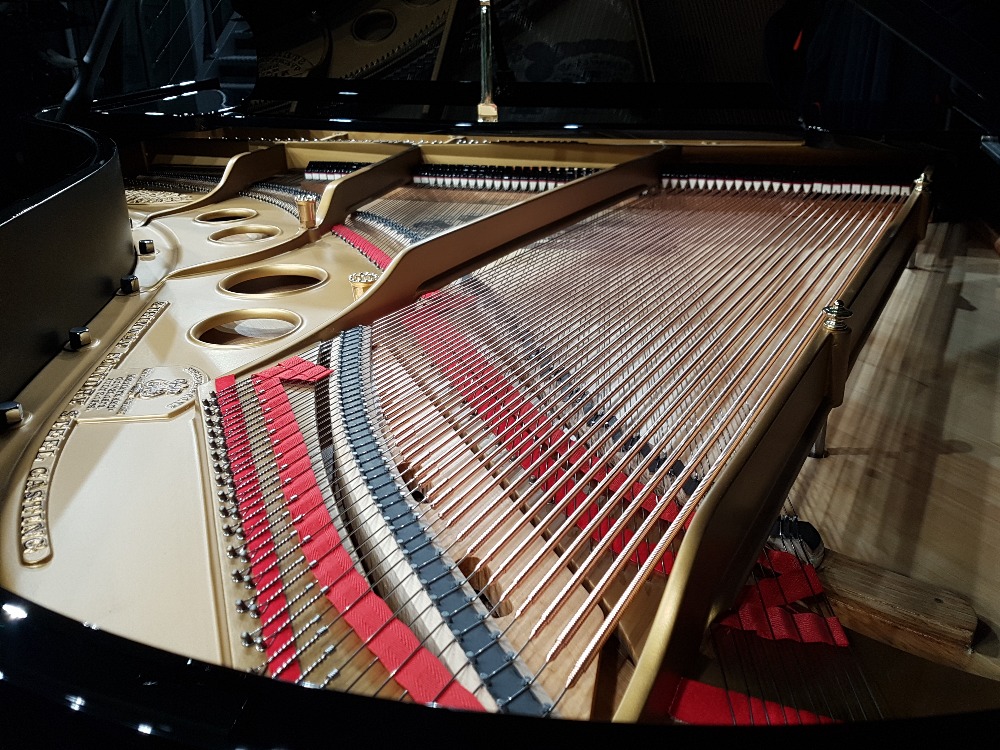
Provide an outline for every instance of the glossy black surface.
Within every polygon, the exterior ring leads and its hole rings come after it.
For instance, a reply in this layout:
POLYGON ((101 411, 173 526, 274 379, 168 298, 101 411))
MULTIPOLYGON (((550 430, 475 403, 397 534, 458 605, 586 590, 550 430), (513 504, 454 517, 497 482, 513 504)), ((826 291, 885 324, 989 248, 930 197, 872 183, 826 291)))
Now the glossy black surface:
POLYGON ((0 313, 7 347, 16 347, 17 356, 4 356, 0 374, 0 400, 11 400, 65 345, 70 327, 85 326, 114 295, 121 276, 131 271, 135 260, 117 150, 111 141, 74 127, 27 120, 16 123, 12 138, 0 140, 0 165, 4 165, 0 209, 0 261, 3 271, 3 290, 0 294, 0 313))
POLYGON ((899 743, 926 738, 930 734, 997 730, 1000 725, 1000 711, 905 720, 805 727, 722 727, 615 724, 459 712, 297 687, 154 649, 75 622, 0 588, 0 740, 0 747, 102 747, 299 748, 369 745, 412 747, 468 746, 511 747, 550 745, 560 747, 649 742, 816 741, 838 742, 883 739, 899 743))

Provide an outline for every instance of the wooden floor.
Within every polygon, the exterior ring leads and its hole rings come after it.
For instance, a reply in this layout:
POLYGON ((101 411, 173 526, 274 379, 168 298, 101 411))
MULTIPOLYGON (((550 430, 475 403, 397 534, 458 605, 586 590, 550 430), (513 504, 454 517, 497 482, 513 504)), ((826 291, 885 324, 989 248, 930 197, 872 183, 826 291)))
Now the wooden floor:
MULTIPOLYGON (((932 222, 915 255, 915 267, 907 269, 852 373, 844 404, 830 415, 826 440, 827 458, 808 459, 788 499, 798 516, 818 527, 828 549, 957 593, 969 599, 980 621, 982 658, 1000 660, 996 634, 1000 632, 1000 247, 994 234, 984 227, 932 222)), ((1000 708, 1000 681, 986 680, 905 656, 898 651, 857 636, 854 645, 884 697, 887 716, 916 716, 1000 708)))

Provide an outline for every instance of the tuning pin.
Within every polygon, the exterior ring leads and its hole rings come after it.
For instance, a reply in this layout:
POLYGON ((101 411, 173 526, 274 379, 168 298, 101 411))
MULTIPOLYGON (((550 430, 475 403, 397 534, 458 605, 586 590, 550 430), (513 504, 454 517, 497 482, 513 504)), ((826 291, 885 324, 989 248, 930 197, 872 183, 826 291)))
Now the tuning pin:
MULTIPOLYGON (((245 600, 237 599, 235 605, 236 611, 241 614, 247 614, 254 618, 258 618, 260 614, 258 606, 252 599, 245 600)), ((250 634, 243 634, 248 636, 250 634)))

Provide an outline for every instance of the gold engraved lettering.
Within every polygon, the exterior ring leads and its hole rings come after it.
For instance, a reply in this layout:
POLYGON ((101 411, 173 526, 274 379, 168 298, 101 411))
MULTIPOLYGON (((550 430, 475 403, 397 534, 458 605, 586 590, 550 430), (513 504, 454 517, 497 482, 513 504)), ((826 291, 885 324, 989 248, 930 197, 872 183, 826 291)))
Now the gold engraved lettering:
POLYGON ((33 537, 22 537, 22 554, 29 553, 38 553, 42 550, 48 550, 48 541, 47 537, 41 536, 35 536, 33 537))
MULTIPOLYGON (((21 503, 20 547, 22 565, 37 565, 47 562, 52 552, 48 521, 48 488, 51 475, 66 437, 94 394, 104 387, 108 373, 112 371, 167 306, 168 302, 154 302, 145 309, 115 345, 116 351, 109 351, 91 372, 67 403, 67 408, 53 420, 33 458, 33 466, 25 480, 21 503)), ((118 393, 131 387, 132 377, 126 377, 118 386, 118 393)))

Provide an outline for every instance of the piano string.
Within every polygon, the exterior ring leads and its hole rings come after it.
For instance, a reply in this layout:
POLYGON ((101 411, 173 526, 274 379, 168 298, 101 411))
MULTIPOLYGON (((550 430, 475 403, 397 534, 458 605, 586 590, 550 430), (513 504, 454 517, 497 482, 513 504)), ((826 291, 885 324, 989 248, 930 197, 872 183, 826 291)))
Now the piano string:
MULTIPOLYGON (((719 465, 734 448, 789 362, 816 332, 823 306, 847 286, 904 206, 906 190, 835 190, 806 184, 719 186, 667 182, 664 192, 635 198, 505 257, 365 329, 345 332, 325 367, 354 369, 378 449, 407 510, 406 532, 380 517, 361 458, 349 459, 358 439, 337 415, 342 376, 330 377, 325 416, 313 388, 288 390, 314 470, 328 477, 323 503, 338 531, 333 543, 345 545, 395 614, 412 622, 421 646, 435 650, 460 681, 490 709, 535 711, 579 718, 590 716, 598 653, 615 634, 635 659, 645 636, 642 627, 623 625, 645 590, 661 588, 685 528, 719 465), (428 616, 429 596, 402 568, 404 536, 418 528, 450 574, 447 590, 462 590, 522 681, 499 695, 490 692, 492 678, 444 630, 454 612, 428 616), (326 419, 334 436, 325 449, 317 424, 326 419), (369 562, 380 548, 390 562, 369 562)), ((263 669, 273 673, 292 658, 306 665, 330 661, 334 676, 352 669, 344 651, 362 660, 354 671, 375 676, 374 686, 330 678, 348 688, 395 695, 392 666, 379 671, 371 654, 358 647, 317 652, 319 636, 340 620, 336 606, 311 604, 291 616, 296 651, 259 627, 247 641, 272 649, 263 669)), ((296 545, 294 525, 281 497, 267 500, 268 533, 287 550, 278 554, 288 607, 320 591, 296 545)), ((395 213, 384 216, 385 204, 364 208, 363 224, 403 223, 395 213)), ((253 461, 273 473, 281 460, 260 447, 253 461)), ((238 402, 248 414, 262 408, 245 388, 238 402)), ((253 525, 244 535, 261 532, 260 511, 251 510, 253 525)), ((323 346, 302 357, 315 363, 323 346)))

